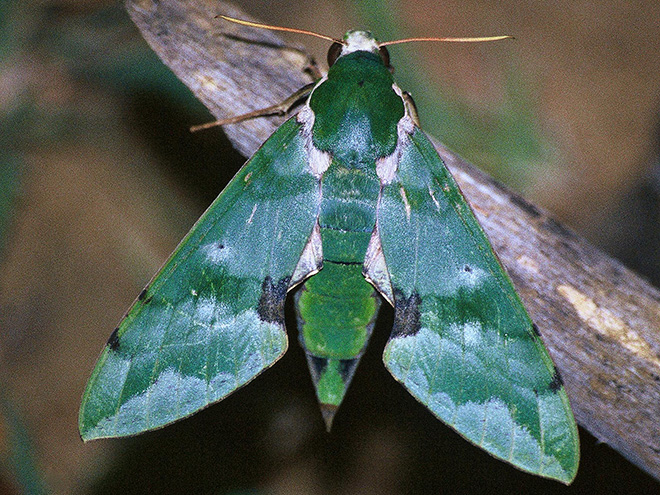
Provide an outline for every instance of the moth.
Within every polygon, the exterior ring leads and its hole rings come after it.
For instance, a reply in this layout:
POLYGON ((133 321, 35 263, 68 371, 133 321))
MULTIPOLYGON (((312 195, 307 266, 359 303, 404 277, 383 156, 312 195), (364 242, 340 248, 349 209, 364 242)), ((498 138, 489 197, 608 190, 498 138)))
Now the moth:
POLYGON ((283 309, 287 293, 294 288, 300 343, 304 348, 321 410, 329 428, 368 343, 382 299, 394 307, 394 325, 382 359, 393 377, 432 413, 472 443, 524 471, 569 483, 575 478, 579 456, 578 432, 562 381, 535 327, 469 206, 419 123, 412 98, 394 83, 386 47, 366 31, 349 31, 342 40, 331 39, 328 73, 296 96, 306 95, 300 111, 280 126, 233 178, 138 297, 106 344, 83 395, 78 427, 84 440, 137 434, 172 423, 222 399, 275 363, 288 348, 283 309))

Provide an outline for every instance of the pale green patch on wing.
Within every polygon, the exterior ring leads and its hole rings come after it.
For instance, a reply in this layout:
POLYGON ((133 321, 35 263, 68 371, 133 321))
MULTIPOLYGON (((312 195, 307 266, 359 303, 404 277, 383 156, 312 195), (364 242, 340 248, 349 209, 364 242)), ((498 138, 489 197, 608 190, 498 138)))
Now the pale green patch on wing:
POLYGON ((284 301, 297 265, 316 222, 320 198, 318 179, 310 171, 300 124, 291 119, 278 129, 236 176, 200 219, 149 285, 140 295, 108 342, 91 377, 84 394, 79 417, 79 429, 84 440, 129 435, 160 427, 189 415, 223 398, 252 379, 282 356, 288 346, 284 323, 284 301))
POLYGON ((559 375, 512 285, 473 214, 430 142, 420 130, 415 129, 401 151, 398 169, 390 183, 384 186, 378 212, 378 232, 395 304, 395 324, 384 354, 384 362, 394 377, 438 417, 467 439, 495 456, 531 473, 570 483, 576 474, 579 457, 577 428, 559 375))

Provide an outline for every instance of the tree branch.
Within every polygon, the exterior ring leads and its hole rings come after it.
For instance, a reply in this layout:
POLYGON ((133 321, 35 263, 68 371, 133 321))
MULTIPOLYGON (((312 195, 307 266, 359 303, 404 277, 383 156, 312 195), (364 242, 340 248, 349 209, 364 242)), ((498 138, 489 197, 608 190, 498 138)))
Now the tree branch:
MULTIPOLYGON (((459 183, 507 269, 562 374, 578 422, 600 440, 610 445, 638 466, 660 480, 660 293, 648 283, 555 221, 545 212, 512 193, 439 144, 438 150, 459 183)), ((283 100, 312 79, 308 71, 310 60, 303 51, 283 42, 271 32, 243 27, 213 18, 219 13, 245 19, 250 17, 233 6, 213 0, 126 0, 129 13, 151 46, 218 119, 266 107, 283 100)), ((240 152, 249 157, 283 120, 262 118, 225 127, 226 134, 240 152)))

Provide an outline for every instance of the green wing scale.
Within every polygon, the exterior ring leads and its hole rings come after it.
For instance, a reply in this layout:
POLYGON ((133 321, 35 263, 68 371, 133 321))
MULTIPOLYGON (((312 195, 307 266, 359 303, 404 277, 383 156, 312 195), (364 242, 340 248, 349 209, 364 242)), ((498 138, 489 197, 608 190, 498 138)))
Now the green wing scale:
POLYGON ((395 324, 384 354, 385 365, 395 378, 438 417, 467 439, 495 456, 530 472, 570 483, 577 469, 578 435, 561 379, 527 313, 471 210, 430 142, 419 129, 415 129, 403 147, 396 175, 384 188, 378 210, 378 229, 384 260, 389 274, 395 309, 395 324))
POLYGON ((300 125, 292 118, 276 132, 241 170, 200 219, 149 285, 140 295, 106 345, 83 396, 79 424, 83 439, 130 435, 171 423, 223 398, 252 379, 282 356, 287 346, 283 315, 285 297, 302 254, 316 222, 319 200, 318 178, 310 172, 300 125))
POLYGON ((394 326, 383 357, 387 369, 418 401, 467 440, 524 471, 570 483, 576 475, 579 457, 578 432, 562 381, 538 333, 474 215, 428 138, 418 127, 413 101, 394 84, 386 52, 368 32, 351 31, 330 52, 338 56, 326 75, 317 82, 297 116, 284 123, 251 158, 201 218, 131 308, 106 345, 84 393, 79 420, 83 440, 130 435, 167 425, 226 397, 277 361, 287 350, 283 305, 288 291, 301 283, 295 298, 300 342, 306 354, 314 386, 328 430, 346 393, 373 330, 380 303, 376 289, 394 308, 394 326))

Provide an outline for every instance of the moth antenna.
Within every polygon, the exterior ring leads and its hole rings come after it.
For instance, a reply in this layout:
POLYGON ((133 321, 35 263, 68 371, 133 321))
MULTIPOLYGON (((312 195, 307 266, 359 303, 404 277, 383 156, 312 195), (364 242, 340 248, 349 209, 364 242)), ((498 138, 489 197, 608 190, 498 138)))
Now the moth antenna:
POLYGON ((306 30, 271 25, 242 20, 222 15, 217 15, 216 18, 221 18, 230 22, 252 27, 263 29, 309 35, 326 40, 344 45, 346 45, 344 41, 332 37, 306 30))
POLYGON ((508 35, 503 36, 481 37, 426 37, 408 38, 384 42, 380 43, 379 46, 380 47, 411 42, 482 42, 497 41, 507 39, 516 39, 512 36, 508 35))

